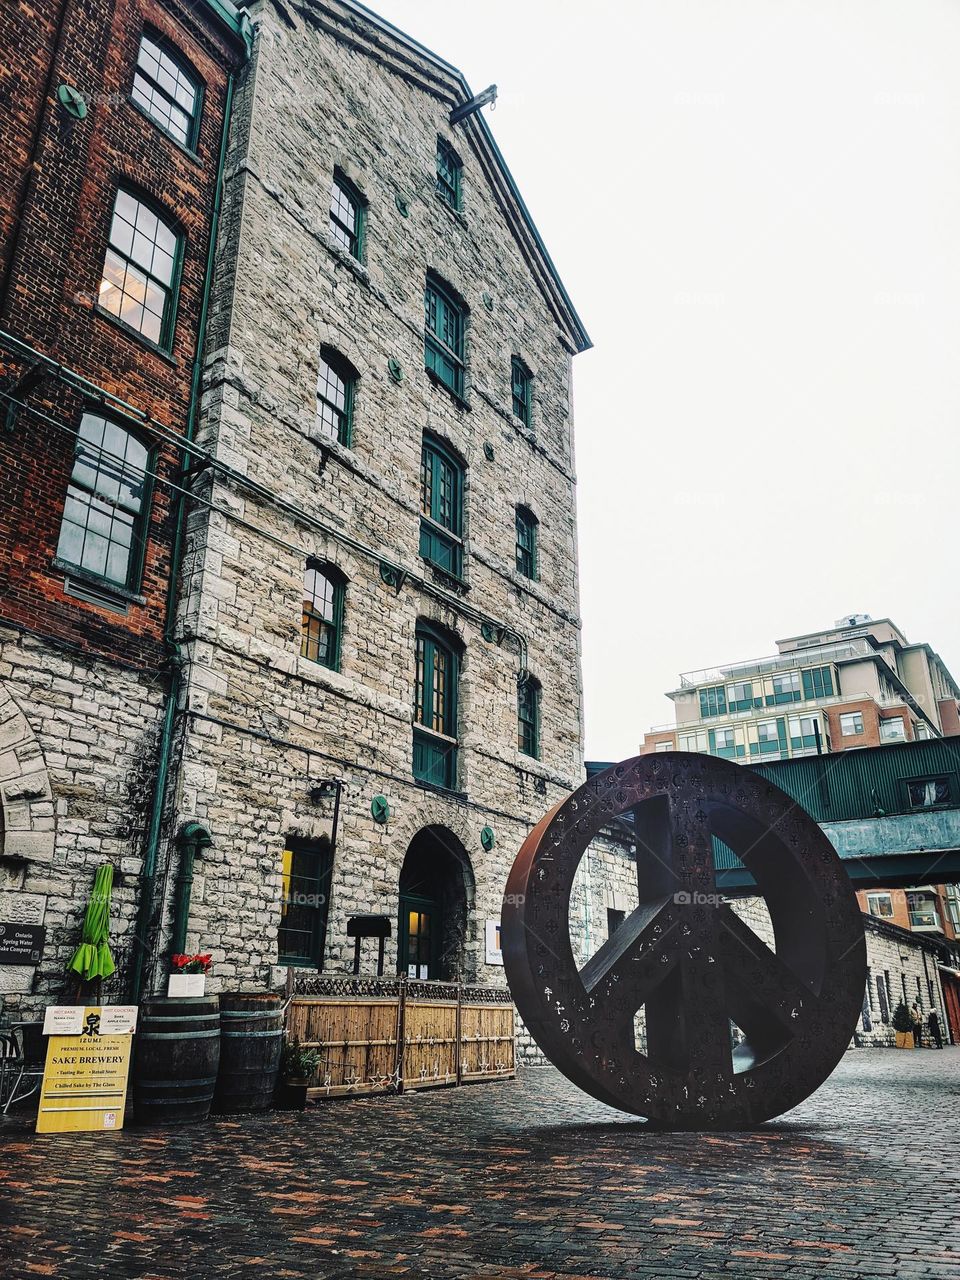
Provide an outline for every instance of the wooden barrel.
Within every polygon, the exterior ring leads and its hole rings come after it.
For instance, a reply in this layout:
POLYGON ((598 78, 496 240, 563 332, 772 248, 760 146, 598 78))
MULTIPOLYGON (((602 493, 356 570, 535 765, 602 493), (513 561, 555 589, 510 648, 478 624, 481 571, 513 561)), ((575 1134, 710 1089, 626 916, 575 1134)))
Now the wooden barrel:
POLYGON ((137 1034, 132 1089, 134 1114, 137 1121, 144 1124, 187 1123, 204 1119, 209 1113, 214 1093, 220 1054, 220 1027, 219 998, 215 996, 174 998, 152 996, 141 1003, 137 1034))
POLYGON ((221 1028, 220 1064, 214 1106, 217 1112, 246 1112, 266 1110, 271 1106, 279 1070, 284 1038, 282 1002, 280 996, 269 992, 237 992, 220 994, 221 1028))

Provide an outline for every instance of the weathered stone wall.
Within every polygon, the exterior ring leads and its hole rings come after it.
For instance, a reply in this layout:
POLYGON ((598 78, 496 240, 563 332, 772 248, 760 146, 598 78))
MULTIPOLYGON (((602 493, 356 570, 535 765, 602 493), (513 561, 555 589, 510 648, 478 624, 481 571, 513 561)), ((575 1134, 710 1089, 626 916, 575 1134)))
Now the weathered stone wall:
POLYGON ((96 868, 104 861, 112 862, 117 872, 112 906, 112 932, 121 971, 104 989, 104 999, 122 998, 122 979, 136 907, 136 894, 164 690, 162 678, 85 657, 10 629, 0 630, 0 800, 2 807, 0 878, 0 921, 45 925, 45 946, 40 966, 0 966, 0 994, 4 1010, 31 1014, 64 995, 67 963, 77 943, 96 868))
MULTIPOLYGON (((346 918, 363 912, 397 917, 399 872, 411 838, 426 826, 439 829, 465 870, 469 923, 464 958, 466 978, 502 984, 503 967, 484 962, 484 923, 498 918, 507 873, 529 826, 582 779, 582 724, 569 342, 536 279, 541 270, 510 228, 517 209, 490 185, 489 156, 446 121, 458 87, 447 73, 398 62, 359 21, 335 22, 336 8, 301 6, 284 21, 265 3, 250 10, 258 28, 255 58, 238 87, 199 441, 245 480, 217 471, 199 489, 206 503, 190 519, 181 625, 186 671, 184 756, 176 782, 175 826, 194 819, 209 825, 214 840, 196 873, 187 946, 213 951, 215 987, 276 980, 282 850, 289 835, 317 836, 331 829, 332 800, 311 801, 311 786, 324 776, 341 780, 342 792, 324 961, 327 971, 350 967, 346 918), (460 640, 458 796, 417 784, 411 774, 415 631, 419 619, 444 625, 460 640), (450 590, 419 556, 421 446, 426 429, 443 439, 465 463, 463 591, 450 590), (428 378, 424 369, 424 285, 430 269, 449 281, 469 306, 464 404, 428 378), (346 579, 340 670, 332 671, 300 656, 303 572, 308 556, 334 564, 346 579), (316 378, 321 345, 340 351, 358 371, 350 448, 321 438, 316 422, 316 378), (334 167, 348 175, 367 200, 365 260, 357 262, 330 241, 328 211, 334 167), (524 664, 542 685, 540 760, 529 759, 517 748, 517 676, 524 664), (463 212, 450 210, 434 193, 437 134, 449 139, 463 158, 463 212), (539 518, 539 581, 526 580, 515 570, 515 507, 522 502, 539 518), (535 375, 531 427, 512 416, 510 361, 518 353, 535 375), (381 556, 407 573, 399 590, 381 580, 381 556), (390 801, 390 821, 379 826, 369 810, 376 793, 390 801), (483 827, 492 826, 497 844, 487 853, 479 842, 483 827), (484 639, 485 620, 509 629, 484 639), (403 368, 399 384, 387 372, 391 358, 403 368)), ((386 964, 397 963, 394 935, 386 964)))

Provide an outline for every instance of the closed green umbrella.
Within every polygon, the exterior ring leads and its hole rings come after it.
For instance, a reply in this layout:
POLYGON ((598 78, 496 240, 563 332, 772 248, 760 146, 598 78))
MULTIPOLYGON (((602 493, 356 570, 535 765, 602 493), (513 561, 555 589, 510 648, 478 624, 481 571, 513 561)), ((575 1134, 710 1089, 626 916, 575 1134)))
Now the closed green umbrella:
POLYGON ((110 904, 114 869, 110 863, 105 863, 98 868, 84 921, 80 944, 68 964, 67 969, 76 973, 85 981, 108 977, 115 971, 115 964, 109 948, 110 904))

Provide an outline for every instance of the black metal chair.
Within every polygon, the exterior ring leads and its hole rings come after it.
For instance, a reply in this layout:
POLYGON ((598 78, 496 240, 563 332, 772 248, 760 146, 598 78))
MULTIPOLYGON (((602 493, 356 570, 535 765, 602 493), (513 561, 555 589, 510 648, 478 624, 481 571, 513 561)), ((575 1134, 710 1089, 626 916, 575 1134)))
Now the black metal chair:
POLYGON ((17 1074, 3 1107, 4 1116, 15 1103, 22 1102, 39 1092, 45 1067, 45 1042, 42 1022, 16 1023, 7 1031, 2 1033, 4 1041, 13 1040, 14 1055, 3 1057, 3 1080, 5 1085, 7 1075, 17 1074), (21 1085, 27 1080, 27 1087, 21 1092, 21 1085))

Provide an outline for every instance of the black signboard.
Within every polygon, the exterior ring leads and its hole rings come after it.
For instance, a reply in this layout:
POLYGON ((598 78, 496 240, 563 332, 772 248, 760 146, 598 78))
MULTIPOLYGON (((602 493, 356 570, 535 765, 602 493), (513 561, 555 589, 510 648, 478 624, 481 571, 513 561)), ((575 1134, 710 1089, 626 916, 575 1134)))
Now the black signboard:
POLYGON ((32 924, 8 923, 0 923, 0 965, 37 965, 41 959, 45 936, 45 926, 32 924))

